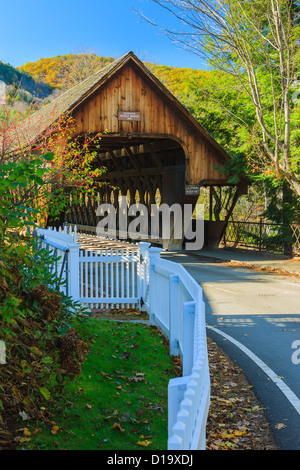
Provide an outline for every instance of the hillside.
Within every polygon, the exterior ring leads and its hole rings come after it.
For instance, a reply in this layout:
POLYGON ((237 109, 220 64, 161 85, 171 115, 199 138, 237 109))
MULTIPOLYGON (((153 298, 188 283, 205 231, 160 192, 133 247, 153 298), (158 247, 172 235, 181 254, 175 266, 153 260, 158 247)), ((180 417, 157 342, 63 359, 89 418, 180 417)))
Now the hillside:
POLYGON ((96 70, 100 69, 114 61, 114 57, 106 58, 101 56, 97 56, 93 53, 83 54, 72 54, 47 58, 42 58, 35 62, 29 62, 17 69, 30 75, 34 80, 43 82, 52 88, 65 89, 70 87, 83 80, 96 70))
POLYGON ((201 87, 206 83, 210 76, 211 76, 212 72, 205 71, 198 69, 197 70, 190 68, 179 68, 168 66, 159 65, 146 63, 146 65, 157 78, 179 99, 183 97, 187 98, 190 90, 190 85, 195 82, 201 87))
MULTIPOLYGON (((93 53, 89 54, 72 54, 48 58, 42 58, 35 62, 26 63, 24 66, 18 68, 18 71, 25 73, 32 77, 35 81, 43 82, 54 89, 66 89, 87 78, 91 73, 104 67, 116 59, 112 57, 107 57, 97 56, 93 53)), ((192 81, 197 80, 200 84, 208 78, 210 72, 188 68, 178 68, 174 67, 157 65, 152 63, 146 63, 146 65, 159 80, 175 95, 179 98, 183 95, 186 96, 188 92, 188 84, 192 81)))
POLYGON ((15 68, 9 64, 6 64, 0 61, 0 80, 4 82, 6 86, 6 96, 7 104, 12 105, 17 105, 17 103, 23 103, 24 107, 37 103, 41 103, 53 93, 53 88, 43 81, 36 80, 29 74, 23 70, 15 68))
MULTIPOLYGON (((22 111, 26 111, 29 106, 40 107, 56 97, 58 94, 82 81, 94 72, 101 69, 115 60, 113 57, 108 57, 98 56, 93 53, 82 53, 78 54, 60 55, 59 56, 47 58, 42 58, 35 62, 29 62, 18 68, 13 67, 0 61, 0 79, 6 84, 7 98, 7 104, 22 111)), ((177 97, 187 99, 191 82, 197 81, 200 85, 208 79, 210 72, 188 68, 178 68, 174 67, 157 65, 153 63, 146 63, 146 65, 159 80, 177 97)))

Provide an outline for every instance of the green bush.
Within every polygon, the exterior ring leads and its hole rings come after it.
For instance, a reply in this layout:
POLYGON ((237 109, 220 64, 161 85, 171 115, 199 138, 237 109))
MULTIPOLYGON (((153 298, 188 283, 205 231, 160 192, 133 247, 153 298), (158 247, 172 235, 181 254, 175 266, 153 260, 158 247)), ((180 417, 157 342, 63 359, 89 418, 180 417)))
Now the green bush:
POLYGON ((50 401, 55 391, 61 389, 67 378, 73 378, 75 374, 80 372, 81 363, 85 360, 87 349, 74 330, 70 328, 69 321, 81 311, 79 306, 59 291, 59 279, 48 271, 48 267, 54 260, 46 250, 36 251, 36 240, 27 232, 26 227, 34 226, 42 206, 39 189, 43 189, 44 182, 43 178, 47 170, 44 162, 51 157, 47 155, 46 160, 42 158, 16 162, 7 162, 0 165, 0 313, 0 338, 6 345, 6 363, 0 366, 0 425, 9 417, 20 414, 27 419, 32 418, 43 418, 43 408, 42 403, 50 401))

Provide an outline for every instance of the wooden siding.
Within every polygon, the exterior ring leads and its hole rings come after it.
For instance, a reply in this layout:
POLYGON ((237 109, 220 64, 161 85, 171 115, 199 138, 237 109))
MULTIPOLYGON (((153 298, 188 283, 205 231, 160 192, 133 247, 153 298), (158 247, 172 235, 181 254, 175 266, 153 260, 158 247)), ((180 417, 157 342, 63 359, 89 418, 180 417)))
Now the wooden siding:
POLYGON ((224 158, 208 139, 194 124, 192 119, 187 119, 186 115, 165 95, 161 89, 154 84, 134 62, 127 62, 123 67, 100 85, 89 98, 82 101, 73 112, 77 125, 78 134, 88 132, 107 132, 116 136, 124 135, 140 136, 156 138, 167 137, 179 141, 185 153, 186 161, 186 184, 200 184, 206 181, 215 182, 226 181, 225 177, 216 170, 215 166, 222 164, 224 158), (136 111, 141 113, 141 121, 118 121, 118 111, 136 111))

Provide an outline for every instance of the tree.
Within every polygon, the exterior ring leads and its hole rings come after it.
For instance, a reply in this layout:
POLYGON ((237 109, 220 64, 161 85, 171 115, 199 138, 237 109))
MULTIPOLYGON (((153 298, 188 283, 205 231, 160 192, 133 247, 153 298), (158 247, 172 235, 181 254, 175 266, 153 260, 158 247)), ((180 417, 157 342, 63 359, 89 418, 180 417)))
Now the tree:
POLYGON ((79 50, 75 55, 74 53, 72 62, 67 63, 65 60, 63 71, 65 79, 66 87, 69 87, 77 84, 81 82, 87 78, 93 73, 99 69, 99 61, 94 51, 88 50, 79 50))
MULTIPOLYGON (((258 163, 257 167, 262 171, 271 173, 286 180, 295 193, 300 197, 300 156, 298 147, 299 141, 299 119, 300 113, 293 87, 298 77, 299 57, 299 2, 291 0, 257 0, 253 1, 241 0, 151 0, 175 16, 184 27, 179 30, 171 30, 160 26, 169 37, 178 44, 205 59, 211 67, 231 75, 247 95, 255 114, 255 125, 252 127, 258 139, 256 143, 260 148, 258 163)), ((159 26, 152 20, 152 24, 159 26)))

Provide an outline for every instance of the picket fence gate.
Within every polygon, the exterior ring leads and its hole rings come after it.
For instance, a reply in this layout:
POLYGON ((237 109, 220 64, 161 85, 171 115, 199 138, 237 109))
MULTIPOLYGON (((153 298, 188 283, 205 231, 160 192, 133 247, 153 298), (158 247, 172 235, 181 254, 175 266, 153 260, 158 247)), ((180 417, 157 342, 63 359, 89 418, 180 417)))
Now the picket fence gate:
POLYGON ((113 306, 128 307, 139 306, 140 302, 139 269, 139 253, 135 250, 101 250, 89 251, 82 249, 78 242, 79 236, 76 229, 70 226, 64 229, 38 229, 39 249, 44 249, 53 252, 55 262, 49 267, 50 271, 57 274, 63 283, 61 289, 64 293, 88 308, 100 308, 113 306))
POLYGON ((210 382, 205 323, 205 307, 201 288, 181 265, 161 258, 161 249, 144 242, 137 243, 138 249, 132 250, 98 251, 90 252, 80 249, 80 236, 75 228, 70 227, 63 230, 39 229, 33 234, 37 236, 39 250, 43 248, 53 253, 54 262, 48 269, 57 274, 63 283, 60 289, 67 295, 89 308, 117 306, 134 306, 148 312, 151 325, 155 325, 169 338, 171 356, 181 355, 183 367, 182 376, 170 380, 168 386, 168 450, 204 450, 206 446, 206 426, 210 400, 210 382))

